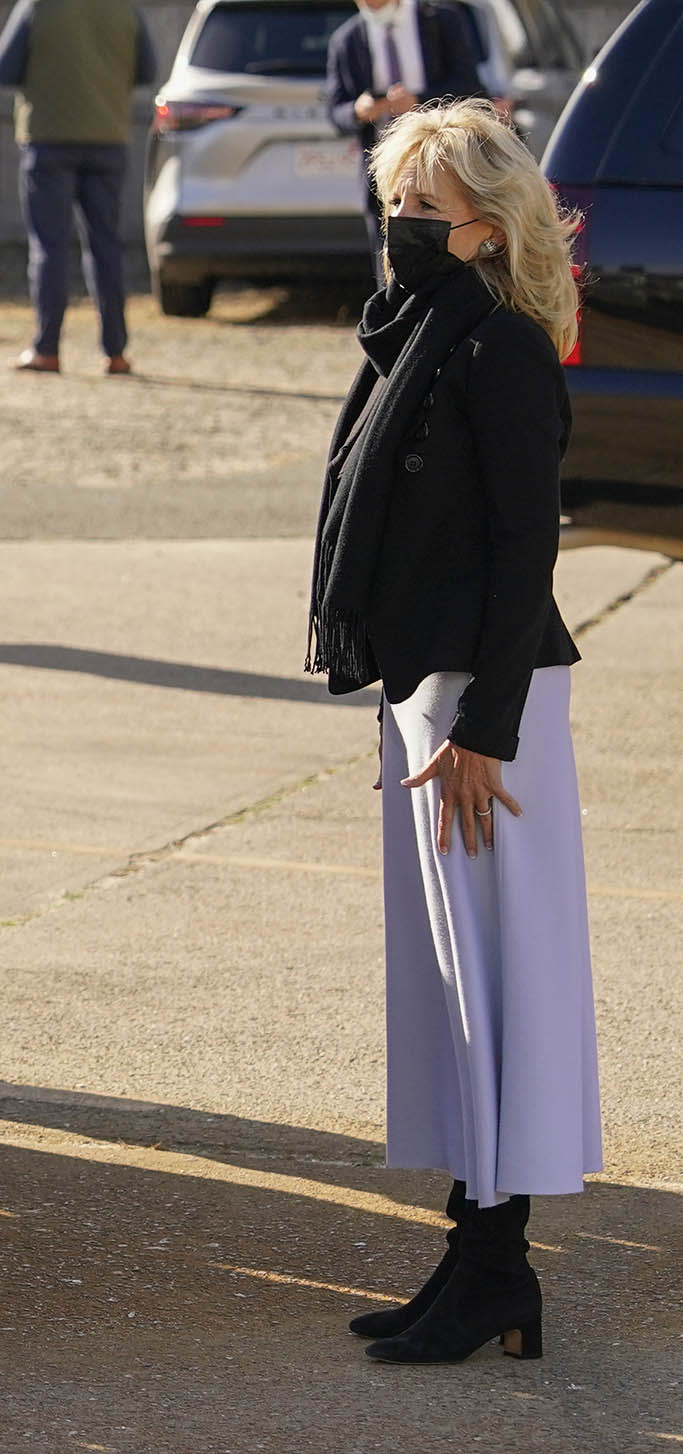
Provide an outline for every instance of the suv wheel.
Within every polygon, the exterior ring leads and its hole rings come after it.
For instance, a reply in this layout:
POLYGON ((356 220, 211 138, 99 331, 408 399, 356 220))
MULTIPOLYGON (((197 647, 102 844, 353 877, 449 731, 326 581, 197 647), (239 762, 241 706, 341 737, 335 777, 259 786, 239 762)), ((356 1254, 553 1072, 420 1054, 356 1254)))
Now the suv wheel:
POLYGON ((160 276, 154 279, 154 291, 158 299, 163 314, 169 316, 192 317, 204 317, 209 311, 215 286, 213 279, 205 279, 197 284, 173 283, 164 281, 160 276))

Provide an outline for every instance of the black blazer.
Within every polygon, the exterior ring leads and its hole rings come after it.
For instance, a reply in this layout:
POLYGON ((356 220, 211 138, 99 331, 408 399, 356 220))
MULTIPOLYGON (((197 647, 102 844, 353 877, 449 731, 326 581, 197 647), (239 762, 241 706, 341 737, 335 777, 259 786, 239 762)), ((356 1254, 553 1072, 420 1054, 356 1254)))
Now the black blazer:
MULTIPOLYGON (((429 0, 418 0, 418 29, 426 80, 426 91, 418 98, 421 103, 447 96, 456 97, 485 94, 478 76, 466 24, 456 7, 436 4, 429 0)), ((374 145, 377 135, 374 125, 360 125, 354 113, 355 100, 365 91, 373 91, 372 61, 364 18, 358 13, 333 33, 328 48, 327 95, 328 114, 336 129, 343 134, 359 134, 363 150, 363 168, 367 168, 366 152, 374 145)))
MULTIPOLYGON (((517 751, 519 722, 534 668, 575 662, 580 658, 552 596, 552 578, 559 542, 559 469, 572 423, 564 372, 546 331, 527 317, 499 308, 479 323, 450 356, 406 434, 395 460, 395 483, 367 626, 374 656, 389 702, 404 701, 432 671, 472 672, 450 735, 456 744, 487 755, 512 761, 517 751)), ((356 381, 360 400, 367 391, 367 363, 356 381)), ((329 677, 331 692, 349 691, 349 683, 329 677)))

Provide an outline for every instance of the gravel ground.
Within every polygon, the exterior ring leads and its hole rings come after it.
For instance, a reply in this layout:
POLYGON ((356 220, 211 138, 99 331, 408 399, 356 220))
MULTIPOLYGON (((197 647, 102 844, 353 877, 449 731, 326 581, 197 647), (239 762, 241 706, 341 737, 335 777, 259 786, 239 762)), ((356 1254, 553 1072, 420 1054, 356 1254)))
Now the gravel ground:
MULTIPOLYGON (((60 377, 6 374, 0 377, 4 423, 4 471, 0 492, 3 538, 126 538, 279 537, 312 533, 326 448, 339 405, 361 358, 353 331, 362 303, 362 293, 320 286, 296 290, 238 288, 220 293, 207 320, 163 319, 149 295, 133 295, 128 308, 134 378, 103 379, 94 312, 88 300, 77 299, 67 314, 60 377)), ((31 339, 32 317, 25 302, 6 301, 0 312, 0 354, 9 362, 31 339)))

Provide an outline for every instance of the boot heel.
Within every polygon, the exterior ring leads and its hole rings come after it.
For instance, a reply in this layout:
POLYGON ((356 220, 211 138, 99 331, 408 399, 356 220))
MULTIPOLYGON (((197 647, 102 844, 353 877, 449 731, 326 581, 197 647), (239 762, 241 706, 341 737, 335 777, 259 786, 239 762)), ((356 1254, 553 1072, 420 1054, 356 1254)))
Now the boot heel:
POLYGON ((505 1354, 523 1359, 536 1359, 542 1357, 542 1325, 540 1316, 531 1322, 505 1332, 501 1338, 505 1354))

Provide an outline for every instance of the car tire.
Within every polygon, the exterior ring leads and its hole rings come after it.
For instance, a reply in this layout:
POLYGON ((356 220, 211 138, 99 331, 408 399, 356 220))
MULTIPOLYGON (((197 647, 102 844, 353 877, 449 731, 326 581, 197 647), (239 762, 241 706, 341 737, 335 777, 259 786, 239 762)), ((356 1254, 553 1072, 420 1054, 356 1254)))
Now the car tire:
POLYGON ((167 316, 188 317, 196 318, 206 316, 210 308, 215 285, 213 279, 205 279, 197 284, 189 284, 165 281, 161 278, 156 278, 154 288, 162 313, 167 316))

